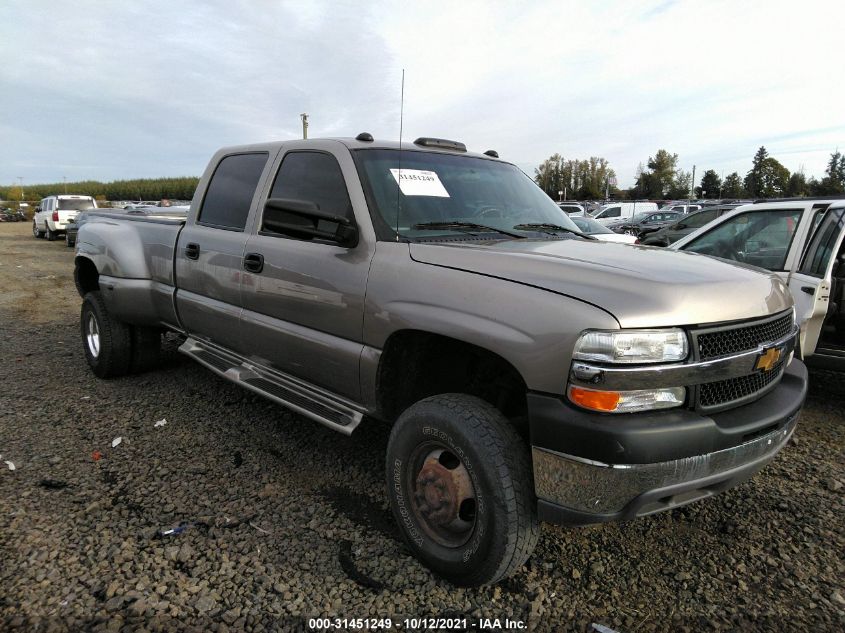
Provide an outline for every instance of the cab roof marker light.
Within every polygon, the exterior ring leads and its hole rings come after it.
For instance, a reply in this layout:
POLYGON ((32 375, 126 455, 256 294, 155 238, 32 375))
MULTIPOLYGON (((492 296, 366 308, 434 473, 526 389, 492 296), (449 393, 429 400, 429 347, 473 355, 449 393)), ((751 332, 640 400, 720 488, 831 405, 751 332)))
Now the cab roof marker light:
POLYGON ((426 137, 420 137, 415 140, 413 144, 427 147, 452 150, 462 152, 467 152, 466 144, 456 141, 445 139, 426 137))

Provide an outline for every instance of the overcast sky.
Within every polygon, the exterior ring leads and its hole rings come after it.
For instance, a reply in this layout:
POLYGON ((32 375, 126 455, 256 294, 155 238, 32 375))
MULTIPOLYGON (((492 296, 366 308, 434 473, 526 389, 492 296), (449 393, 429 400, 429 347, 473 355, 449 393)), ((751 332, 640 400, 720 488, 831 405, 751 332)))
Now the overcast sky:
POLYGON ((821 178, 830 153, 845 146, 845 91, 841 34, 845 19, 845 1, 710 2, 706 0, 621 2, 465 2, 376 2, 186 1, 2 0, 0 10, 0 183, 9 185, 22 175, 25 184, 68 180, 200 175, 213 151, 223 145, 301 137, 300 112, 310 114, 310 137, 349 136, 368 130, 378 138, 398 138, 401 70, 406 69, 404 137, 437 136, 464 141, 472 151, 493 149, 528 172, 555 151, 567 158, 606 157, 618 174, 620 188, 632 185, 637 165, 662 148, 679 154, 682 169, 708 169, 745 174, 760 144, 788 168, 821 178))

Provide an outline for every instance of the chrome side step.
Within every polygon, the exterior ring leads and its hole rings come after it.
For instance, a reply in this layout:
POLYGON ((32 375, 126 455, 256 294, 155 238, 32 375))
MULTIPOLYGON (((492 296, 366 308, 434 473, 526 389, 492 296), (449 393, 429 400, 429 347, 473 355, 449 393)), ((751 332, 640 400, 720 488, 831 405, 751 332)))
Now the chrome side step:
POLYGON ((215 373, 241 386, 259 394, 345 435, 350 435, 363 418, 363 412, 356 409, 349 404, 329 394, 292 377, 254 365, 234 354, 205 342, 189 337, 179 348, 180 352, 190 357, 215 373))

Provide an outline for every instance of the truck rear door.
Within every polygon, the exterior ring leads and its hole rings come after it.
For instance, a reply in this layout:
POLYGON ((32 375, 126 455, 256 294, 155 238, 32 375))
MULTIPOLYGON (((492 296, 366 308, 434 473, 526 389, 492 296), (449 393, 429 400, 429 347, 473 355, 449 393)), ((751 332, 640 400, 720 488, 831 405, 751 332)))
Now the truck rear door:
POLYGON ((196 338, 208 340, 237 352, 243 351, 239 325, 241 309, 241 264, 248 235, 245 230, 251 212, 259 196, 259 186, 269 168, 269 154, 265 150, 224 155, 216 162, 196 211, 180 233, 175 258, 176 282, 176 303, 180 321, 186 332, 196 338))
POLYGON ((797 321, 801 324, 801 349, 805 357, 812 355, 817 346, 825 320, 831 307, 830 300, 834 268, 842 251, 843 237, 845 233, 845 204, 839 203, 823 209, 815 209, 816 213, 812 223, 817 225, 811 236, 800 262, 796 261, 788 281, 791 293, 795 301, 797 321))

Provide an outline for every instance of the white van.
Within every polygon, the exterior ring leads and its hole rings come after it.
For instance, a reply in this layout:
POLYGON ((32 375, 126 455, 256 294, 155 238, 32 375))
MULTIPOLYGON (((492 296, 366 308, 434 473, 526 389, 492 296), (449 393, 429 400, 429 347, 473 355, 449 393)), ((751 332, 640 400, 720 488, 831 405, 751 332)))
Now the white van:
POLYGON ((33 235, 37 238, 43 238, 46 234, 48 241, 53 241, 60 235, 65 233, 68 221, 75 218, 79 211, 98 207, 95 200, 92 196, 76 195, 53 195, 45 198, 40 201, 33 218, 33 235))
POLYGON ((626 202, 624 203, 612 203, 604 205, 598 209, 592 217, 599 222, 603 224, 613 221, 628 219, 639 213, 644 212, 657 211, 658 207, 656 203, 650 202, 626 202))

